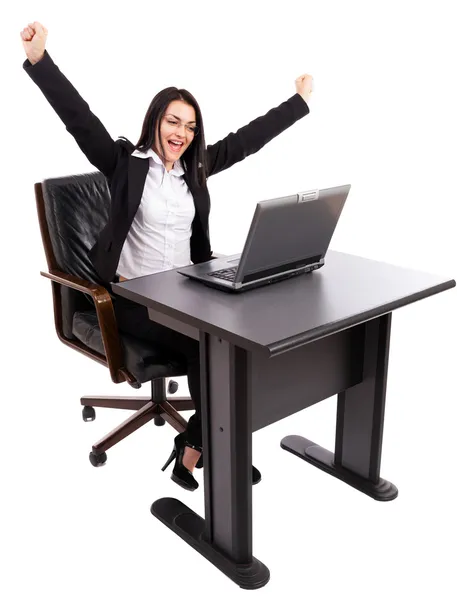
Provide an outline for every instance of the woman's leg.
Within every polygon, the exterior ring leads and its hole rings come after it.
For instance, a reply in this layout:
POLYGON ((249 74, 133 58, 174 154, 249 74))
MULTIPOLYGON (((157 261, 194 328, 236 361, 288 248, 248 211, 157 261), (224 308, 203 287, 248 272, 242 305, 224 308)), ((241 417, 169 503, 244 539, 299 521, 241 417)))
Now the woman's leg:
MULTIPOLYGON (((190 444, 201 447, 202 443, 201 424, 201 415, 200 411, 201 405, 200 376, 199 342, 194 339, 154 322, 149 319, 147 309, 143 306, 116 295, 114 299, 114 308, 119 329, 136 337, 153 342, 163 347, 173 353, 185 357, 188 369, 187 373, 190 395, 195 405, 195 414, 188 420, 187 439, 190 444)), ((186 447, 183 463, 188 469, 192 470, 199 458, 201 453, 186 447)))

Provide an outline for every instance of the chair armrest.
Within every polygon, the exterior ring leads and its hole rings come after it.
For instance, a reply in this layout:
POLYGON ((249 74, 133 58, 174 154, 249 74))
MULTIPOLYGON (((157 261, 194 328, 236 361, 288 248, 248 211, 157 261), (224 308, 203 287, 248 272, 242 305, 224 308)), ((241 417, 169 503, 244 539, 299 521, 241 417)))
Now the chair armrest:
POLYGON ((53 270, 48 273, 44 272, 40 272, 41 275, 52 280, 54 282, 90 295, 94 299, 97 317, 100 328, 108 365, 113 382, 118 383, 126 379, 130 383, 131 376, 124 367, 123 362, 123 354, 119 336, 117 323, 111 296, 107 290, 103 287, 75 276, 59 271, 53 270))
POLYGON ((65 286, 91 295, 95 299, 102 296, 105 294, 109 295, 106 289, 93 283, 73 275, 68 274, 57 270, 53 270, 50 272, 40 272, 41 275, 65 286))

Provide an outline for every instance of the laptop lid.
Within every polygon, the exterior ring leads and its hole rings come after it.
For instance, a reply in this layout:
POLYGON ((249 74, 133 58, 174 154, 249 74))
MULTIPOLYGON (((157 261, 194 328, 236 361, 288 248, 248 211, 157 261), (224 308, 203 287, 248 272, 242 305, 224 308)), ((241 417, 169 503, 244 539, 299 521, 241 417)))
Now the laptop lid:
POLYGON ((240 258, 234 283, 245 283, 291 270, 295 270, 320 261, 325 257, 351 186, 344 185, 336 187, 299 193, 288 196, 258 202, 254 214, 243 251, 240 258))

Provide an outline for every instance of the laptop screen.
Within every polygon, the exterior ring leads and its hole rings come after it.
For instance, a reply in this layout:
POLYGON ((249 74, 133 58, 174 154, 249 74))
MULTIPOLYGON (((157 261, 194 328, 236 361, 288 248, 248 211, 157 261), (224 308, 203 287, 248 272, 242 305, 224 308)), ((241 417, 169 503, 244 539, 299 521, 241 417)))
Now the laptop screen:
POLYGON ((299 194, 263 201, 258 203, 239 264, 236 280, 244 283, 260 277, 271 275, 315 263, 325 256, 349 191, 350 185, 320 190, 318 198, 302 202, 298 202, 299 194))

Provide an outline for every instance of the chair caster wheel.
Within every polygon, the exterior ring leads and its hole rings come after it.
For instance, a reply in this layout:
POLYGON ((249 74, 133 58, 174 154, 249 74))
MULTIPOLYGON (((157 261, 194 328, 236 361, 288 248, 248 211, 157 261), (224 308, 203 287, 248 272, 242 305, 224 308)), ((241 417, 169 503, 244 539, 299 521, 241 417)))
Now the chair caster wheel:
POLYGON ((89 459, 91 463, 94 467, 98 467, 103 465, 106 463, 107 457, 106 453, 104 452, 100 454, 96 454, 92 452, 90 452, 89 457, 89 459))
POLYGON ((179 386, 178 382, 174 381, 175 380, 170 380, 168 384, 168 393, 173 394, 177 391, 179 386))
POLYGON ((85 422, 95 420, 96 414, 94 408, 90 406, 84 406, 82 413, 82 417, 85 422))
POLYGON ((157 426, 161 426, 165 425, 165 420, 160 416, 158 416, 154 418, 154 424, 157 426))

